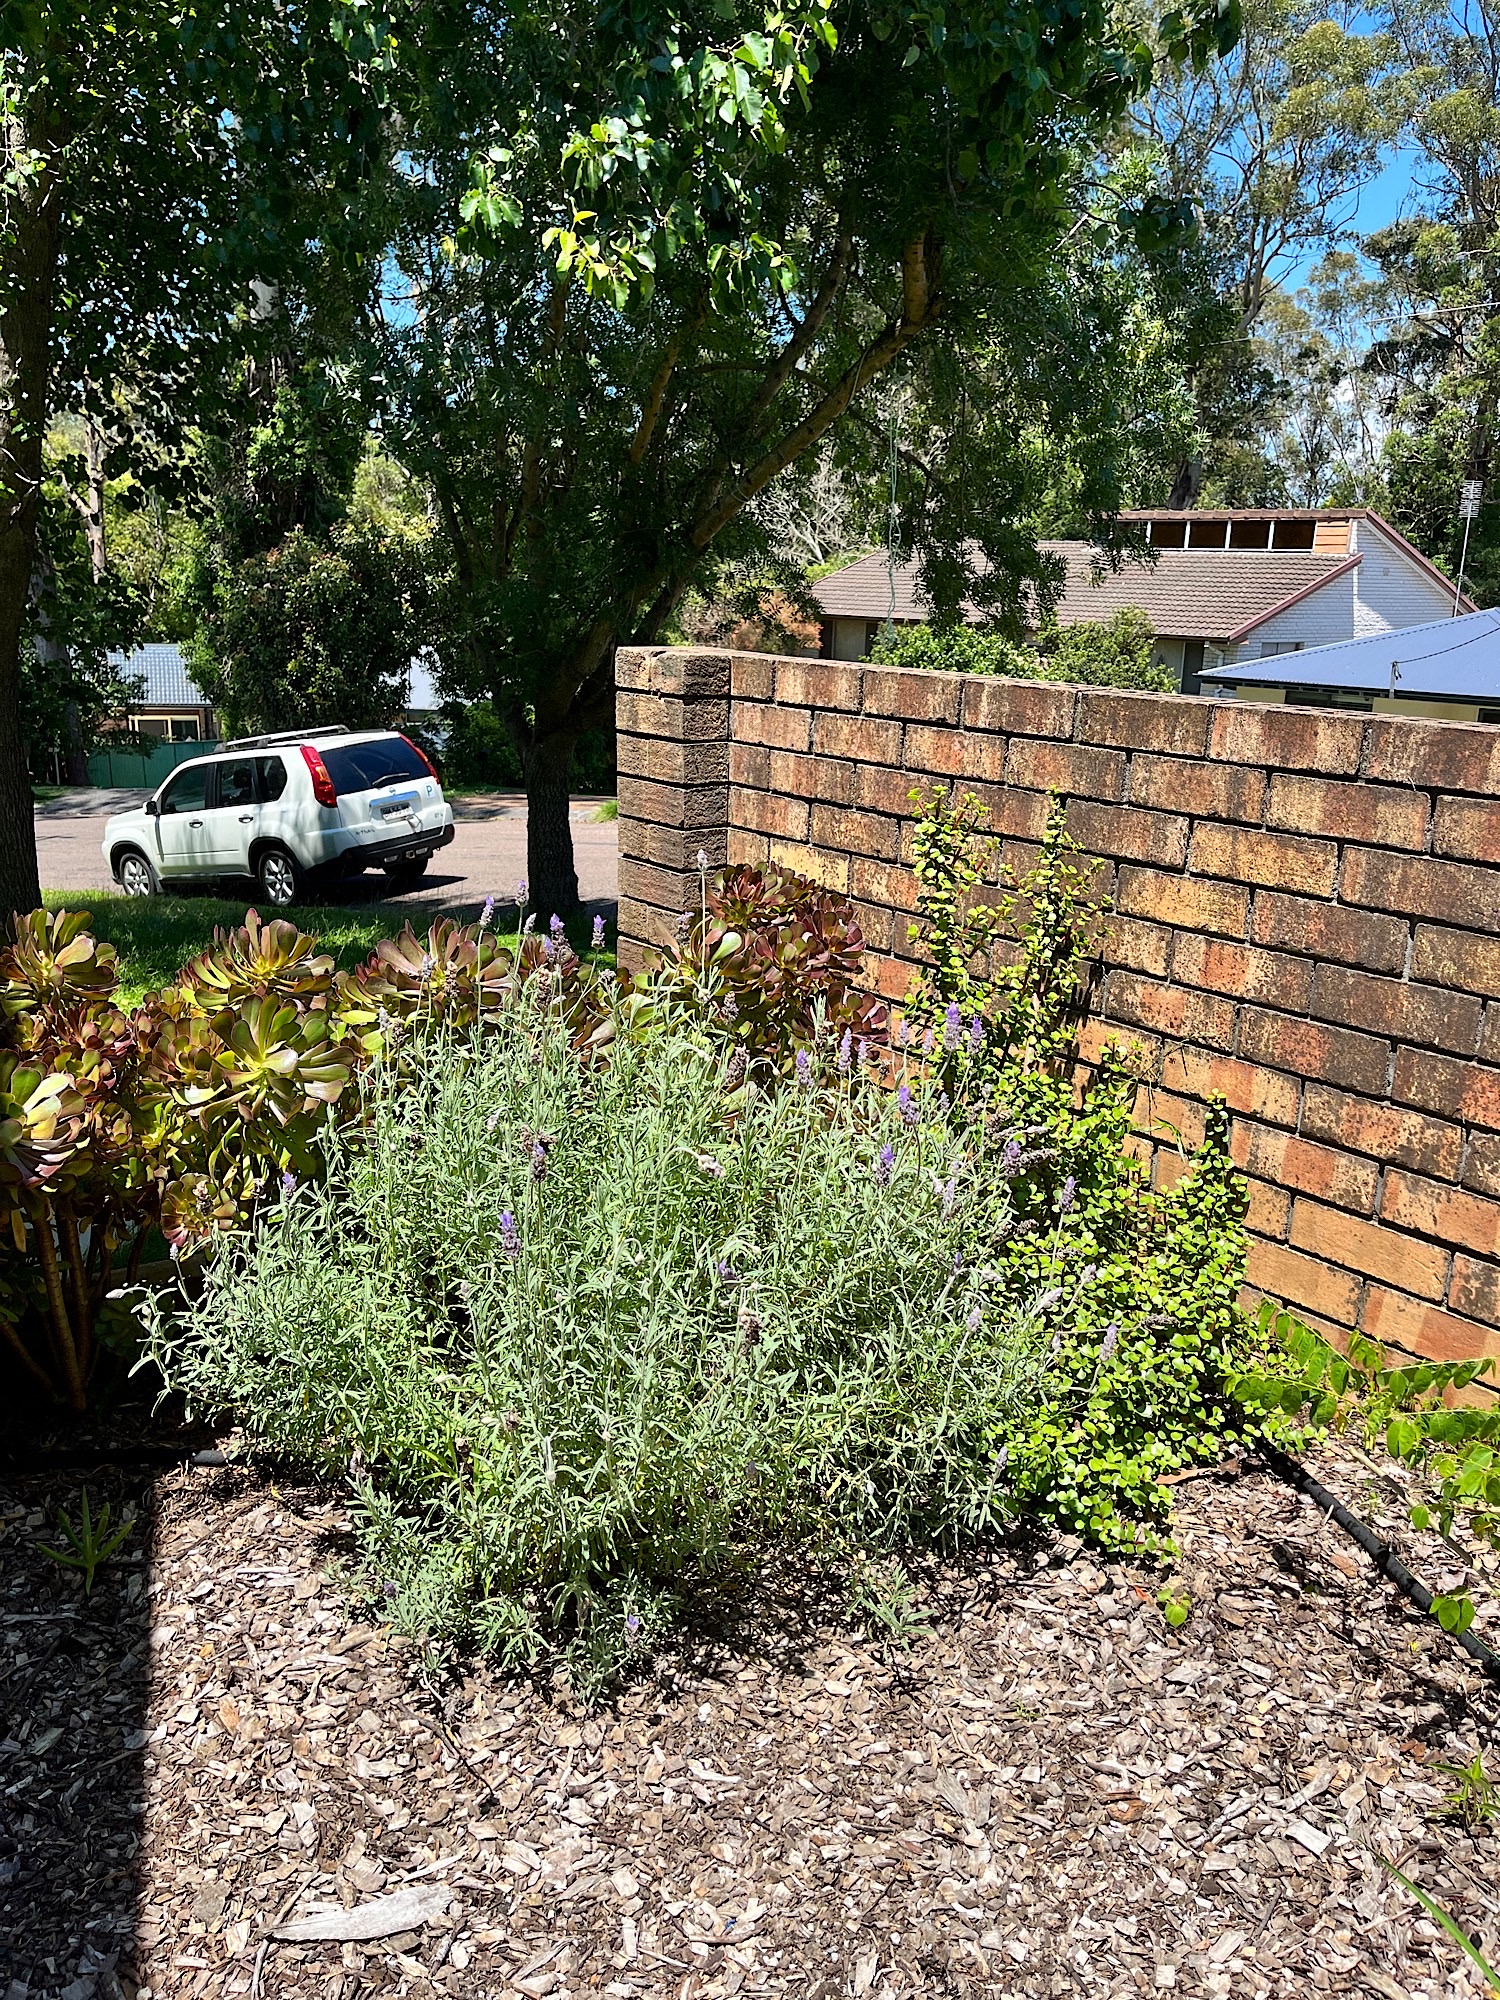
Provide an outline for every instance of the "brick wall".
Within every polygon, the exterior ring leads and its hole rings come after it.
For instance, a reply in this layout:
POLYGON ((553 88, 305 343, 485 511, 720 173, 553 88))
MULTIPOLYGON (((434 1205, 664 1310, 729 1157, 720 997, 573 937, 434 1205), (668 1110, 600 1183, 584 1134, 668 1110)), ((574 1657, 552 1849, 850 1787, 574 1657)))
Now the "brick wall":
POLYGON ((1250 1182, 1251 1282, 1329 1328, 1354 1327, 1413 1352, 1445 1358, 1500 1351, 1500 729, 714 652, 632 649, 619 654, 620 938, 627 964, 696 899, 696 858, 784 863, 852 895, 867 931, 873 986, 899 1000, 909 977, 911 787, 933 778, 959 782, 983 799, 1013 863, 1031 858, 1054 789, 1114 906, 1097 1006, 1083 1032, 1086 1056, 1113 1036, 1135 1043, 1142 1081, 1136 1115, 1160 1178, 1182 1171, 1168 1127, 1197 1142, 1204 1094, 1222 1093, 1233 1112, 1233 1149, 1250 1182))

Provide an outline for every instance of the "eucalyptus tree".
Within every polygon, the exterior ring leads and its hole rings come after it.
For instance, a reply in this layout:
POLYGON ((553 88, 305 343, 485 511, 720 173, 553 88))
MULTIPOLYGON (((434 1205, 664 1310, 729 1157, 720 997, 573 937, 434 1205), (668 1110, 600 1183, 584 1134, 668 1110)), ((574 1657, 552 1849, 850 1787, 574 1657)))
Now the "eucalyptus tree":
MULTIPOLYGON (((386 446, 430 490, 451 554, 455 592, 441 659, 449 691, 492 699, 508 721, 527 777, 532 900, 563 911, 577 900, 567 813, 571 757, 580 734, 611 716, 615 647, 659 639, 695 578, 764 534, 754 503, 860 422, 876 385, 894 370, 948 370, 947 407, 964 403, 955 357, 984 348, 998 383, 1038 398, 1032 408, 971 408, 972 473, 964 506, 931 506, 911 525, 936 598, 948 603, 974 580, 968 538, 995 564, 986 587, 996 601, 1047 569, 1013 511, 1045 416, 1041 391, 1091 421, 1105 399, 1094 327, 1069 292, 1064 242, 1096 230, 1161 241, 1183 214, 1148 193, 1094 216, 1079 191, 1105 131, 1150 82, 1158 50, 1187 62, 1233 40, 1234 0, 1175 10, 1148 34, 1129 29, 1107 0, 998 0, 986 6, 799 0, 770 11, 753 0, 659 0, 509 9, 442 0, 428 7, 400 84, 400 144, 381 192, 390 281, 368 325, 368 368, 386 446)), ((1109 467, 1083 448, 1075 503, 1102 509, 1115 490, 1109 467)))
MULTIPOLYGON (((94 458, 79 468, 98 486, 134 465, 173 459, 207 392, 224 380, 254 279, 273 284, 312 244, 326 261, 350 249, 348 192, 373 158, 382 133, 380 78, 391 58, 390 28, 366 0, 315 0, 297 10, 229 0, 183 10, 170 0, 9 0, 0 13, 0 914, 36 904, 38 884, 21 707, 21 658, 36 560, 46 438, 57 415, 75 418, 94 458)), ((101 563, 102 513, 92 524, 101 563)))

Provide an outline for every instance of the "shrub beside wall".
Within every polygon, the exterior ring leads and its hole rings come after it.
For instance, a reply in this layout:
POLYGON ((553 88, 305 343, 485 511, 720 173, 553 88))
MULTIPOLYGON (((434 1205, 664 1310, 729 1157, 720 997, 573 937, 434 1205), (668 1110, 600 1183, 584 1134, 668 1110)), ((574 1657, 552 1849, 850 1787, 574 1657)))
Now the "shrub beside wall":
POLYGON ((621 950, 626 962, 688 906, 694 857, 792 866, 855 898, 881 997, 901 998, 910 978, 912 787, 937 781, 972 789, 988 807, 1012 863, 1033 856, 1055 791, 1114 908, 1083 1050, 1094 1060, 1112 1036, 1130 1041, 1139 1078, 1136 1127, 1160 1183, 1182 1171, 1177 1140, 1197 1142, 1207 1095, 1222 1092, 1233 1114, 1232 1151, 1250 1178, 1251 1281, 1330 1331, 1358 1326, 1382 1342, 1443 1359, 1500 1351, 1500 730, 1411 718, 1361 716, 875 666, 681 650, 628 649, 619 655, 621 950))

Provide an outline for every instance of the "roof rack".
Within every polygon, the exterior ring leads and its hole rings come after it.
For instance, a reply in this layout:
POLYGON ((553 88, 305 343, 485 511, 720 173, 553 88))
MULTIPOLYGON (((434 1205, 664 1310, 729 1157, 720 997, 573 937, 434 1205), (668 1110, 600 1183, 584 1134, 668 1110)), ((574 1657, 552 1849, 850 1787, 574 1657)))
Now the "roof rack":
POLYGON ((324 725, 316 728, 267 734, 228 741, 218 746, 225 751, 246 750, 288 744, 294 744, 353 733, 344 725, 324 725))

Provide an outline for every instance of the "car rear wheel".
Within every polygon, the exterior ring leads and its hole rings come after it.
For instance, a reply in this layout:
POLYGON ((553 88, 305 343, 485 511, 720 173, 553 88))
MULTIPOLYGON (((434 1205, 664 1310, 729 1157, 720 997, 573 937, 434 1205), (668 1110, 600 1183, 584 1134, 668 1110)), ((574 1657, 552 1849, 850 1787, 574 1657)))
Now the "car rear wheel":
POLYGON ((383 864, 383 871, 394 888, 400 889, 415 885, 426 873, 431 856, 424 855, 417 859, 383 864))
POLYGON ((160 894, 160 881, 153 866, 143 855, 133 851, 124 855, 118 864, 117 878, 126 897, 140 898, 160 894))
POLYGON ((302 872, 293 856, 284 849, 277 847, 264 850, 257 861, 256 875, 266 900, 275 906, 287 906, 298 900, 303 886, 302 872))

